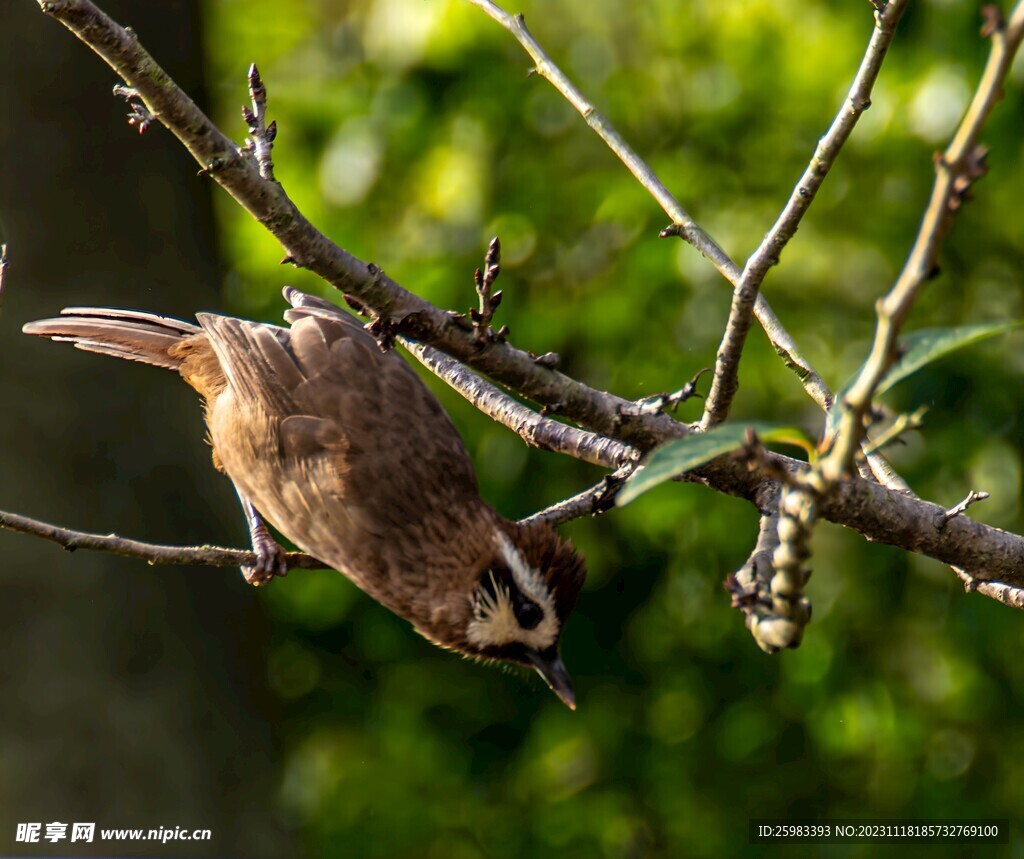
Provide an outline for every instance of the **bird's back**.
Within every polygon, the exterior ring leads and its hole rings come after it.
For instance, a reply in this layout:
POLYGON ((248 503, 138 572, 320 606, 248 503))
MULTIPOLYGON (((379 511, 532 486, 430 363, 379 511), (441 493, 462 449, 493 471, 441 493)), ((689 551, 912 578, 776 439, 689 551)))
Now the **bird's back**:
POLYGON ((203 313, 197 317, 215 352, 228 385, 209 405, 208 420, 214 448, 229 477, 275 527, 302 549, 341 570, 386 605, 407 615, 412 606, 397 604, 432 588, 431 579, 446 576, 439 563, 460 571, 471 569, 482 547, 457 539, 478 523, 464 520, 496 515, 479 499, 473 467, 457 432, 435 396, 397 353, 383 351, 350 315, 329 306, 289 311, 290 329, 203 313))

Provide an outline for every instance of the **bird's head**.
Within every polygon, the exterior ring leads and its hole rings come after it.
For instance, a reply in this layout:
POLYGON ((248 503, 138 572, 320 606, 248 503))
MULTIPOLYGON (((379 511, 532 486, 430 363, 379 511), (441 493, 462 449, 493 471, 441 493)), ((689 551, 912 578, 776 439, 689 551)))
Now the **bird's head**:
POLYGON ((559 655, 559 641, 563 627, 574 607, 585 577, 585 562, 569 541, 562 540, 545 525, 519 525, 508 523, 493 534, 493 549, 479 576, 471 584, 468 619, 459 649, 478 658, 518 663, 532 666, 566 705, 575 710, 575 697, 569 677, 559 655))

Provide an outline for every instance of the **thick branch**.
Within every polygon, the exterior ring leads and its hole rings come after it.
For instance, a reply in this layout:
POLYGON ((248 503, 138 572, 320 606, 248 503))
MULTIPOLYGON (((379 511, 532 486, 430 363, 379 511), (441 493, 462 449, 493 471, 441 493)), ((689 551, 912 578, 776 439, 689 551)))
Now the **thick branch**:
MULTIPOLYGON (((928 556, 967 571, 976 579, 1024 586, 1024 537, 975 521, 964 515, 947 520, 946 508, 901 492, 892 490, 854 475, 839 481, 833 492, 820 502, 818 517, 855 530, 870 541, 883 543, 928 556)), ((724 456, 690 473, 689 479, 703 482, 720 491, 750 500, 764 516, 777 512, 779 481, 766 481, 759 471, 750 471, 732 457, 724 456)), ((795 475, 806 470, 806 464, 768 451, 766 471, 777 473, 784 468, 795 475)))
POLYGON ((709 429, 725 420, 738 387, 738 369, 760 287, 770 268, 778 263, 782 251, 793 237, 842 148, 863 113, 870 105, 871 93, 899 21, 909 0, 892 0, 881 14, 875 16, 875 28, 846 100, 818 145, 810 162, 793 191, 784 209, 755 252, 748 260, 734 291, 728 321, 717 355, 714 377, 701 422, 701 429, 709 429))

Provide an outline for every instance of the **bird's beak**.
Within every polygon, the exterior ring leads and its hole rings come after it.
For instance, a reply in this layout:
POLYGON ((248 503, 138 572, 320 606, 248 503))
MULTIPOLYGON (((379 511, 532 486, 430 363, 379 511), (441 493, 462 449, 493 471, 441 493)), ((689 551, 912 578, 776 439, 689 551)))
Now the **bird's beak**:
POLYGON ((556 649, 552 648, 544 653, 528 649, 527 655, 537 671, 562 702, 572 710, 576 710, 576 702, 572 684, 566 669, 556 649))

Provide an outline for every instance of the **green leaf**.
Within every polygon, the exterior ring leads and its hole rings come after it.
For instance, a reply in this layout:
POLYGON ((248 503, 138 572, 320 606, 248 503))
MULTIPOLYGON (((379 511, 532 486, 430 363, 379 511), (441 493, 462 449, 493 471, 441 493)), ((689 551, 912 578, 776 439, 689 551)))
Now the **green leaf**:
POLYGON ((798 428, 755 422, 741 424, 725 424, 703 433, 697 433, 675 440, 655 449, 640 468, 629 477, 616 497, 616 506, 623 506, 654 487, 702 465, 744 445, 748 428, 754 430, 762 442, 776 441, 798 446, 813 452, 813 444, 804 432, 798 428))
MULTIPOLYGON (((990 323, 918 330, 900 339, 901 356, 890 368, 877 387, 876 395, 880 395, 925 366, 961 348, 1024 326, 1024 319, 1008 322, 990 323)), ((829 413, 828 430, 833 430, 838 423, 840 410, 834 406, 829 413)), ((860 371, 843 386, 835 401, 837 405, 852 386, 860 371)))
POLYGON ((881 394, 925 366, 965 346, 1011 331, 1024 325, 1024 319, 1010 322, 981 324, 918 330, 901 339, 902 354, 879 383, 876 393, 881 394))

